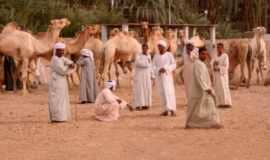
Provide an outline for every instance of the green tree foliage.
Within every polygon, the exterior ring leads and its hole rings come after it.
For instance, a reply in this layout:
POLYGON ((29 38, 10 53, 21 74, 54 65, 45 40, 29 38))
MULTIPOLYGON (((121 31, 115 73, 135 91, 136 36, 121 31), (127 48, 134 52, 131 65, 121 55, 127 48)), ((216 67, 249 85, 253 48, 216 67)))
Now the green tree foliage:
POLYGON ((237 31, 245 31, 250 30, 254 27, 261 25, 267 27, 269 23, 269 0, 0 0, 0 24, 4 25, 8 22, 15 21, 21 25, 35 32, 46 30, 48 24, 50 20, 55 18, 66 17, 72 22, 71 26, 64 29, 63 34, 68 36, 73 35, 76 31, 80 30, 82 25, 96 23, 101 23, 105 24, 112 23, 135 22, 147 21, 153 23, 169 24, 170 21, 173 24, 189 23, 192 24, 208 24, 206 23, 218 24, 218 28, 221 36, 229 36, 236 35, 237 31))

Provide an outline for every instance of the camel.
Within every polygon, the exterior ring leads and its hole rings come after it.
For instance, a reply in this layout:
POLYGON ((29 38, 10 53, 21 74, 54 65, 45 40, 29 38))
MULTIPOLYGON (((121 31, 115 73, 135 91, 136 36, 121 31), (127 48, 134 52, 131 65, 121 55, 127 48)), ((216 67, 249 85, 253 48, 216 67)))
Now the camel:
POLYGON ((267 57, 266 44, 264 40, 263 39, 263 35, 264 35, 266 31, 264 27, 257 27, 253 29, 254 35, 250 42, 243 41, 237 42, 234 41, 230 43, 230 55, 229 53, 230 61, 230 74, 231 80, 235 68, 240 62, 241 66, 241 74, 240 79, 243 83, 246 79, 244 74, 245 62, 247 62, 248 72, 248 78, 246 83, 246 87, 250 87, 250 82, 252 78, 252 75, 254 67, 256 67, 257 77, 257 84, 261 83, 260 82, 260 78, 263 82, 264 80, 263 69, 266 69, 267 57))
POLYGON ((229 66, 229 76, 230 80, 232 80, 234 76, 234 73, 236 68, 240 63, 240 72, 241 70, 240 77, 240 81, 237 83, 236 88, 237 89, 240 85, 240 83, 244 82, 246 83, 246 87, 249 87, 249 85, 251 77, 253 65, 252 58, 251 59, 252 54, 250 46, 249 47, 248 42, 244 41, 232 41, 231 43, 230 41, 228 53, 230 65, 229 66), (245 72, 245 67, 247 64, 248 74, 248 78, 246 81, 245 72))
POLYGON ((29 63, 37 57, 45 54, 52 50, 52 44, 54 44, 58 39, 61 30, 70 23, 67 19, 63 18, 65 19, 60 19, 52 20, 46 35, 39 39, 35 37, 31 34, 27 32, 19 30, 15 28, 10 32, 6 32, 4 28, 4 32, 0 33, 0 53, 2 53, 2 55, 12 56, 17 64, 18 70, 17 68, 18 73, 14 73, 14 77, 19 76, 19 72, 21 73, 21 77, 23 84, 23 94, 24 94, 28 93, 27 86, 26 87, 27 82, 28 74, 29 63))
POLYGON ((111 79, 111 75, 110 72, 112 64, 114 64, 118 87, 119 85, 119 73, 117 65, 117 63, 119 63, 124 73, 128 72, 124 68, 127 66, 130 71, 132 70, 131 63, 135 58, 137 54, 142 52, 141 45, 136 39, 132 37, 121 32, 118 32, 104 44, 104 51, 102 55, 102 59, 100 67, 101 80, 106 80, 111 79), (104 77, 106 73, 108 77, 104 77))
POLYGON ((260 84, 260 80, 264 81, 264 77, 263 70, 266 70, 267 62, 267 55, 266 44, 263 38, 264 34, 266 33, 266 29, 263 27, 257 27, 253 29, 254 35, 254 36, 251 40, 249 44, 252 50, 252 59, 254 59, 254 62, 257 62, 256 65, 257 80, 257 84, 260 84))
POLYGON ((176 56, 177 52, 177 46, 178 48, 177 43, 177 32, 176 32, 171 29, 170 29, 166 31, 165 32, 165 38, 167 42, 168 46, 168 50, 172 53, 173 53, 174 56, 176 56))
MULTIPOLYGON (((66 55, 70 57, 72 61, 76 62, 78 59, 80 55, 80 50, 84 48, 85 48, 85 46, 91 35, 92 37, 93 35, 93 27, 91 26, 87 26, 85 27, 84 27, 83 31, 80 31, 76 33, 75 38, 61 38, 61 40, 60 41, 66 44, 66 55)), ((77 85, 77 83, 75 83, 75 77, 77 76, 78 78, 79 76, 79 71, 77 66, 76 71, 76 73, 73 73, 68 77, 69 83, 70 85, 73 84, 77 85), (76 76, 75 75, 76 74, 77 74, 76 76)))

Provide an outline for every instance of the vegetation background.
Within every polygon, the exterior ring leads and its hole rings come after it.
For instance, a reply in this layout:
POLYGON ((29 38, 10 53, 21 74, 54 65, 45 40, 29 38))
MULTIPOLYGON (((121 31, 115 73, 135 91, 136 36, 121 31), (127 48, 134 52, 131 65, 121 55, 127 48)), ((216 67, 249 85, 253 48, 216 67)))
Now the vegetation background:
POLYGON ((3 25, 11 21, 15 21, 24 27, 29 29, 34 32, 46 30, 49 20, 54 18, 67 17, 71 22, 71 26, 67 27, 63 32, 63 36, 72 36, 84 24, 102 23, 104 24, 130 22, 136 22, 147 21, 151 23, 171 24, 217 24, 217 36, 220 38, 228 38, 235 37, 246 31, 250 31, 253 27, 262 26, 269 28, 269 15, 270 11, 269 8, 270 0, 0 0, 0 24, 3 25))

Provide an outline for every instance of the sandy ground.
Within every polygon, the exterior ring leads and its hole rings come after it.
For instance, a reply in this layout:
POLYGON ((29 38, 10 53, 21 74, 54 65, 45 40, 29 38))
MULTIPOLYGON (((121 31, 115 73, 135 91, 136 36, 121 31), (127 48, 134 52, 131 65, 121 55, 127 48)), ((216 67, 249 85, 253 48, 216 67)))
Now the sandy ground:
MULTIPOLYGON (((73 121, 69 123, 57 124, 48 124, 47 87, 44 86, 24 97, 19 94, 9 93, 0 93, 0 160, 7 160, 110 160, 201 160, 270 160, 270 89, 262 86, 253 86, 250 89, 242 88, 236 91, 232 91, 233 101, 233 108, 229 109, 219 109, 225 128, 220 130, 209 130, 197 129, 187 130, 183 129, 185 120, 186 103, 183 86, 176 86, 177 102, 177 117, 160 117, 159 115, 162 109, 155 89, 153 97, 154 104, 150 111, 136 112, 129 112, 127 109, 122 111, 119 121, 108 123, 98 122, 93 119, 93 105, 78 105, 78 89, 74 89, 70 90, 73 116, 73 121), (74 119, 77 108, 77 120, 74 119)), ((131 95, 132 91, 127 79, 118 92, 116 94, 131 102, 131 95)))

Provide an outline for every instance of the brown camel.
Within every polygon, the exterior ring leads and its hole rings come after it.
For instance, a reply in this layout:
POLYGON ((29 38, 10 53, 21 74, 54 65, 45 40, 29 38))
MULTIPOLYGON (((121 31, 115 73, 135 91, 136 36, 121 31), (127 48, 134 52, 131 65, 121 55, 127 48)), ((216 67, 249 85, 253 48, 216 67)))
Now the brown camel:
POLYGON ((67 19, 61 19, 57 20, 52 20, 48 30, 48 34, 40 39, 39 39, 35 37, 31 34, 27 32, 19 30, 15 28, 14 28, 12 32, 2 32, 2 34, 0 34, 0 51, 3 55, 12 56, 17 64, 18 69, 17 70, 18 72, 14 74, 15 77, 19 76, 20 72, 21 73, 21 77, 23 84, 23 94, 27 94, 27 88, 26 83, 27 85, 29 66, 29 62, 36 58, 37 56, 41 56, 46 53, 47 53, 52 50, 52 44, 54 44, 58 39, 60 32, 64 27, 70 23, 67 19))
POLYGON ((114 64, 116 73, 117 83, 119 86, 119 73, 117 65, 118 63, 126 74, 127 70, 125 70, 125 66, 126 68, 127 66, 130 71, 132 70, 131 63, 135 58, 138 53, 141 53, 141 44, 134 38, 121 32, 118 32, 104 44, 104 51, 102 55, 101 63, 100 68, 101 79, 99 80, 106 80, 111 79, 111 75, 110 72, 112 64, 114 64), (104 77, 107 73, 108 77, 104 77))
POLYGON ((250 46, 249 47, 248 42, 244 41, 241 41, 237 40, 239 41, 234 41, 230 42, 229 47, 228 53, 230 65, 229 68, 229 76, 230 80, 232 80, 234 76, 234 73, 236 68, 240 63, 240 71, 241 69, 240 77, 240 81, 237 83, 236 88, 238 88, 242 82, 246 83, 246 87, 249 87, 250 83, 251 76, 253 67, 253 61, 251 57, 252 54, 250 46), (248 74, 248 79, 246 79, 245 72, 245 67, 247 64, 248 74))

